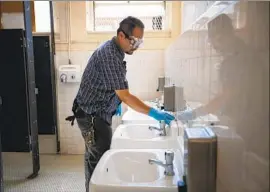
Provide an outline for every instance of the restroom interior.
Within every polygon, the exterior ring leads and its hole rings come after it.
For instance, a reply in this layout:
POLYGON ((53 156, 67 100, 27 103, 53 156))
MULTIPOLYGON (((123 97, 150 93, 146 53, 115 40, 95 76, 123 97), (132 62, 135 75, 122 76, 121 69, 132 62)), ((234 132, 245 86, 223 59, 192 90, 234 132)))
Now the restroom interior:
MULTIPOLYGON (((51 3, 44 1, 28 3, 1 1, 0 3, 2 67, 0 93, 1 118, 5 119, 1 125, 2 161, 1 191, 60 191, 71 192, 84 191, 84 174, 83 165, 84 143, 76 122, 72 128, 65 118, 71 114, 72 103, 80 84, 80 76, 86 66, 88 59, 98 45, 114 36, 120 20, 131 13, 142 19, 146 26, 143 47, 131 56, 126 55, 127 69, 127 78, 131 92, 150 105, 158 101, 184 100, 190 109, 207 104, 221 93, 222 84, 219 72, 225 57, 214 49, 208 36, 208 23, 223 13, 231 18, 236 36, 242 40, 248 48, 239 52, 249 58, 253 58, 252 62, 246 61, 244 66, 232 66, 235 76, 228 76, 236 83, 230 89, 243 89, 244 94, 233 94, 234 103, 224 103, 234 116, 230 120, 224 115, 213 114, 219 119, 221 128, 210 128, 217 136, 216 192, 264 191, 269 191, 269 1, 152 1, 139 2, 135 1, 94 1, 56 1, 51 3), (160 77, 166 77, 165 86, 177 86, 182 90, 169 99, 164 90, 157 91, 160 77), (21 47, 25 42, 19 38, 24 36, 22 29, 26 29, 25 35, 26 39, 32 38, 33 51, 21 47), (5 107, 5 98, 9 98, 12 110, 5 107), (24 8, 30 6, 28 13, 24 8), (21 120, 16 122, 11 117, 21 120), (152 11, 143 10, 147 8, 152 11)), ((113 118, 112 128, 115 133, 126 124, 158 124, 158 122, 142 122, 150 119, 133 111, 123 104, 122 109, 122 116, 113 118)), ((186 126, 193 127, 196 123, 208 127, 213 118, 209 115, 186 126)), ((183 137, 184 123, 178 123, 173 141, 183 137)), ((148 137, 145 132, 140 133, 135 126, 133 136, 148 137)), ((167 139, 161 148, 167 149, 171 147, 167 139)), ((177 191, 176 183, 167 191, 177 191)), ((149 147, 160 145, 148 142, 149 147)), ((102 190, 113 191, 113 187, 102 190)), ((144 141, 137 141, 138 146, 144 141)), ((178 164, 183 161, 178 159, 178 164)), ((117 173, 117 165, 114 172, 117 173)), ((98 186, 92 190, 98 190, 98 186)), ((124 189, 118 188, 118 192, 124 189)))

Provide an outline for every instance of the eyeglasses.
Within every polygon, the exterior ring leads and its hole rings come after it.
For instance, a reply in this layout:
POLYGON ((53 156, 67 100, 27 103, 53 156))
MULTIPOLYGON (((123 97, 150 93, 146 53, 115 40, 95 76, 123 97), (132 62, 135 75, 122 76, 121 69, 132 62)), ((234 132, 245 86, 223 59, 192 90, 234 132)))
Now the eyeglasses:
POLYGON ((121 30, 124 34, 126 38, 130 41, 130 46, 131 44, 132 48, 136 49, 140 47, 141 47, 141 46, 143 43, 143 39, 137 38, 133 36, 129 36, 125 31, 121 30))

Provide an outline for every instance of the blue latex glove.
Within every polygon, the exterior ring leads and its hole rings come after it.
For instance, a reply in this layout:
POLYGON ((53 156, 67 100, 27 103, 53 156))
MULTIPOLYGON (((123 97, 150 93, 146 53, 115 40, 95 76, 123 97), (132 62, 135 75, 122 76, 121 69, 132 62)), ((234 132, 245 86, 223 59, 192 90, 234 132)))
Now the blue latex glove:
POLYGON ((121 105, 120 103, 116 111, 115 115, 117 116, 121 116, 122 114, 122 110, 121 105))
POLYGON ((151 108, 148 114, 150 116, 159 121, 164 120, 166 124, 170 125, 168 124, 172 123, 170 122, 175 119, 175 117, 165 112, 157 110, 153 108, 151 108))

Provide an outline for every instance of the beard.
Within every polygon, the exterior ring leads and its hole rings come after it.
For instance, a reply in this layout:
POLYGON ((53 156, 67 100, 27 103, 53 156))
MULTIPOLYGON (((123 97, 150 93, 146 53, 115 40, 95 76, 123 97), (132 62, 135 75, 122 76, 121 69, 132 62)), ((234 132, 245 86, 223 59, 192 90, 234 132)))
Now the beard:
POLYGON ((134 53, 135 50, 136 52, 137 48, 133 49, 135 48, 133 48, 131 49, 130 50, 125 52, 126 54, 131 55, 134 53))

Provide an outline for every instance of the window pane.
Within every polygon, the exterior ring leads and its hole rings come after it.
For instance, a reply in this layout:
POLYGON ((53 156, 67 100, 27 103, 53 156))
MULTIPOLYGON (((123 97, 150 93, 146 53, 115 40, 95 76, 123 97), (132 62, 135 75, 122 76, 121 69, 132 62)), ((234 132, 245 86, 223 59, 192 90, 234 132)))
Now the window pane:
POLYGON ((34 1, 35 17, 36 28, 36 32, 49 32, 51 31, 50 24, 50 14, 49 1, 34 1))
POLYGON ((127 1, 95 1, 95 3, 96 5, 101 4, 124 4, 129 2, 127 1))
POLYGON ((125 17, 131 15, 138 17, 145 16, 164 16, 165 14, 164 6, 160 5, 131 5, 112 5, 108 6, 96 6, 95 11, 95 17, 113 17, 111 18, 118 17, 125 17))
POLYGON ((130 4, 162 4, 165 2, 163 1, 129 1, 130 4))
POLYGON ((124 3, 122 2, 118 4, 95 4, 95 31, 115 31, 118 27, 121 20, 128 16, 133 16, 137 17, 142 20, 145 25, 145 30, 160 30, 164 29, 165 9, 163 1, 155 1, 154 3, 135 1, 131 1, 134 3, 124 3))

